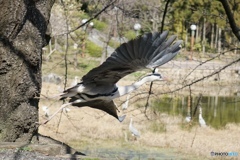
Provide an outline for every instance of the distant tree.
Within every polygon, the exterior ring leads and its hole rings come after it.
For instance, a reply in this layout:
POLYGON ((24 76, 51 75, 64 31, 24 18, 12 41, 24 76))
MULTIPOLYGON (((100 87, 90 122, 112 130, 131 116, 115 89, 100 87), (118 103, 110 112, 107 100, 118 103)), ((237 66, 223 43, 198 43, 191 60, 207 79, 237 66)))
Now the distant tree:
MULTIPOLYGON (((188 45, 188 35, 190 35, 190 25, 195 24, 198 26, 196 32, 196 40, 202 46, 197 48, 199 52, 200 51, 204 53, 208 45, 208 51, 212 52, 215 51, 221 52, 222 48, 220 47, 229 47, 232 43, 236 44, 235 38, 232 39, 232 33, 228 31, 230 30, 230 26, 228 25, 227 16, 224 8, 220 1, 214 0, 215 1, 207 0, 198 0, 182 1, 178 0, 176 1, 172 1, 172 8, 170 12, 172 16, 171 20, 173 23, 172 29, 179 33, 181 39, 185 39, 186 45, 188 45)), ((239 4, 238 0, 234 1, 229 1, 229 9, 233 12, 232 15, 237 23, 240 18, 239 14, 237 14, 239 11, 238 6, 239 4)))
POLYGON ((228 22, 234 34, 240 42, 240 29, 238 25, 236 25, 238 24, 236 23, 240 21, 240 17, 237 13, 236 15, 236 11, 238 14, 240 11, 239 6, 240 8, 240 1, 238 0, 237 0, 233 2, 235 3, 231 2, 231 7, 230 5, 230 1, 226 0, 220 0, 220 2, 221 2, 227 16, 228 20, 228 22))

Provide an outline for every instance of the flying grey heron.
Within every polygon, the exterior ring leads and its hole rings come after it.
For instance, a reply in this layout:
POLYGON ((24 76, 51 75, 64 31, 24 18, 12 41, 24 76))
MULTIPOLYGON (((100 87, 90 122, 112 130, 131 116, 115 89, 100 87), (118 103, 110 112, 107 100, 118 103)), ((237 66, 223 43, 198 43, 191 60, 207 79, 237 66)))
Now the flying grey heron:
POLYGON ((133 122, 132 118, 131 118, 129 126, 129 130, 132 134, 134 137, 139 137, 140 135, 140 134, 137 129, 133 126, 133 122))
POLYGON ((199 123, 201 127, 206 127, 206 123, 202 116, 202 109, 200 105, 199 107, 199 123))
POLYGON ((58 111, 50 117, 48 121, 58 112, 69 104, 74 106, 81 107, 87 106, 104 111, 109 114, 116 118, 121 122, 125 116, 119 117, 117 114, 117 110, 116 106, 113 101, 114 99, 127 94, 135 90, 145 83, 157 80, 163 80, 163 77, 159 74, 153 73, 144 77, 139 81, 136 82, 131 85, 124 86, 120 86, 116 85, 119 80, 129 74, 146 68, 153 69, 166 63, 175 57, 181 48, 182 40, 176 40, 175 42, 176 36, 174 35, 170 36, 167 40, 168 32, 167 30, 162 33, 157 33, 159 32, 145 34, 119 46, 104 63, 88 72, 84 77, 83 75, 81 82, 74 86, 70 88, 65 90, 61 96, 61 100, 69 98, 69 103, 62 105, 58 111))

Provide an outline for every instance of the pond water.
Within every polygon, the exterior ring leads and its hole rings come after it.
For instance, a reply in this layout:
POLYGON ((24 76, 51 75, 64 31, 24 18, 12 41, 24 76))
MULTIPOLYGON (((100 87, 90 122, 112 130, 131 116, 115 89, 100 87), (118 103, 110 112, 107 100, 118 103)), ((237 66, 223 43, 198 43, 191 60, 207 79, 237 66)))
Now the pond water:
MULTIPOLYGON (((239 96, 227 97, 223 97, 217 96, 213 97, 209 96, 203 96, 200 101, 200 105, 202 109, 202 115, 207 125, 217 129, 220 129, 226 126, 226 124, 231 123, 240 123, 240 98, 239 96)), ((155 100, 154 105, 154 109, 162 113, 166 113, 170 115, 181 115, 185 118, 189 113, 190 109, 189 101, 189 97, 183 97, 179 98, 173 97, 165 97, 155 100)), ((195 97, 192 97, 192 112, 190 112, 190 115, 193 115, 195 109, 198 103, 199 96, 195 97)), ((195 121, 198 121, 199 109, 199 107, 198 107, 194 116, 192 116, 195 121)))
POLYGON ((202 158, 202 157, 190 155, 182 154, 176 150, 172 148, 153 148, 137 149, 117 148, 119 147, 105 148, 101 147, 93 148, 91 145, 91 148, 86 148, 83 150, 86 155, 88 155, 86 158, 91 155, 91 159, 94 159, 94 157, 98 157, 95 159, 105 159, 120 160, 118 159, 125 160, 156 160, 169 159, 188 160, 186 159, 198 160, 202 158))

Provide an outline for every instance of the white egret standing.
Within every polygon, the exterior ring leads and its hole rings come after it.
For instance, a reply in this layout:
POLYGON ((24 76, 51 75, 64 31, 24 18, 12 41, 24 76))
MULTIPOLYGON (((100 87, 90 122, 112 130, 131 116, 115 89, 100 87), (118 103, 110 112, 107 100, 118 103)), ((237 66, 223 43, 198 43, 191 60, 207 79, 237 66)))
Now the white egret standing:
POLYGON ((202 109, 200 105, 199 107, 199 123, 201 127, 206 127, 206 123, 202 116, 202 109))
POLYGON ((50 112, 48 106, 42 106, 42 109, 44 113, 45 117, 49 117, 50 112))
POLYGON ((135 137, 135 138, 140 136, 140 134, 138 130, 133 126, 133 122, 132 118, 131 118, 129 126, 129 131, 133 134, 131 135, 135 137))
POLYGON ((179 52, 181 48, 182 40, 175 41, 176 37, 175 35, 171 36, 167 39, 168 31, 164 31, 162 34, 157 32, 153 33, 149 33, 138 37, 126 43, 124 43, 120 46, 108 57, 104 63, 88 72, 85 76, 82 77, 82 81, 75 86, 65 90, 61 96, 61 100, 66 98, 70 98, 69 103, 62 105, 58 111, 50 117, 46 123, 57 113, 69 104, 74 106, 81 107, 87 106, 104 111, 117 119, 121 122, 125 116, 119 117, 117 114, 117 110, 116 106, 113 101, 114 99, 127 94, 135 90, 145 83, 164 79, 160 74, 153 73, 144 77, 139 81, 127 86, 119 86, 116 84, 120 79, 133 72, 141 70, 145 68, 153 69, 166 63, 175 57, 179 52))
POLYGON ((70 112, 70 108, 65 107, 64 109, 63 107, 63 111, 66 113, 70 112))
POLYGON ((186 116, 185 120, 188 124, 191 120, 191 116, 189 114, 188 116, 186 116))

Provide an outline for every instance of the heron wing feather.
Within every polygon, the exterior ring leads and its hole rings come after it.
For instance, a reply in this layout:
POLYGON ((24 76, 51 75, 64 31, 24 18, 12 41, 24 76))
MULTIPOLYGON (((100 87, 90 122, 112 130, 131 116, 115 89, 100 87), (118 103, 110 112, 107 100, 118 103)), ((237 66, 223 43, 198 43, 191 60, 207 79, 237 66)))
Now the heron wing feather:
POLYGON ((112 54, 104 63, 88 72, 82 79, 84 86, 89 87, 94 87, 94 89, 99 86, 112 86, 122 78, 127 75, 133 72, 146 68, 153 68, 162 65, 170 60, 175 57, 175 55, 179 52, 182 41, 178 41, 173 44, 173 43, 177 36, 172 36, 167 39, 168 32, 166 31, 161 34, 156 32, 157 33, 150 33, 140 36, 135 39, 123 44, 116 49, 112 54))
POLYGON ((73 102, 72 104, 73 106, 82 107, 87 106, 92 108, 101 110, 109 114, 118 119, 119 119, 118 114, 117 116, 117 111, 115 103, 112 101, 96 100, 88 101, 86 102, 74 103, 75 100, 78 100, 78 97, 71 97, 70 101, 68 102, 73 102))

